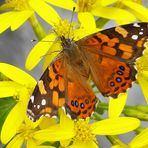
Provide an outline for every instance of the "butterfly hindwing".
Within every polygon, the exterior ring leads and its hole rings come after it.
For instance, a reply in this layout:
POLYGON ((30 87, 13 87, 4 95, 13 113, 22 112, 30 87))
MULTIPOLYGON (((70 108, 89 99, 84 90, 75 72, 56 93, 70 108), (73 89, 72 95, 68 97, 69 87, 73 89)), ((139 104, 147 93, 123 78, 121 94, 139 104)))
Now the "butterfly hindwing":
POLYGON ((92 78, 100 91, 104 96, 111 96, 116 98, 120 93, 125 92, 127 88, 131 87, 132 82, 135 80, 136 70, 134 67, 134 63, 138 57, 142 56, 143 52, 145 48, 145 44, 148 38, 148 23, 133 23, 135 24, 130 24, 116 27, 104 30, 84 38, 78 41, 77 43, 80 48, 87 58, 87 60, 90 66, 92 78))
POLYGON ((67 104, 66 103, 67 110, 70 114, 72 118, 76 118, 78 115, 81 119, 82 118, 90 117, 91 115, 94 111, 95 110, 96 98, 92 90, 90 89, 86 89, 80 85, 74 82, 68 82, 68 96, 69 100, 67 104))

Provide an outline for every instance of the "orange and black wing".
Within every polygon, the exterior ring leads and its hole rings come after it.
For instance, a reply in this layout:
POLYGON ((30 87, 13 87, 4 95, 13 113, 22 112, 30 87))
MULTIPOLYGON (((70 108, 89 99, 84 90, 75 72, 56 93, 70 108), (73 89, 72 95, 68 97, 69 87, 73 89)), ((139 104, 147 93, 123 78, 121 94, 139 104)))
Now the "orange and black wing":
POLYGON ((142 56, 143 52, 145 48, 145 44, 148 38, 148 23, 133 23, 135 24, 130 24, 116 27, 105 30, 102 31, 94 34, 82 39, 77 42, 76 42, 80 48, 81 46, 81 50, 85 55, 87 59, 88 63, 90 67, 92 78, 100 91, 104 96, 111 96, 116 98, 120 93, 124 92, 128 89, 127 88, 131 87, 132 81, 134 81, 135 80, 136 70, 134 66, 134 63, 138 57, 142 56))
POLYGON ((79 117, 85 119, 86 117, 90 117, 91 115, 94 111, 95 110, 96 98, 92 90, 90 89, 86 89, 80 85, 75 82, 70 82, 69 80, 68 85, 68 97, 69 99, 67 104, 66 105, 67 112, 71 115, 72 118, 76 118, 79 117))
POLYGON ((91 115, 91 114, 94 110, 95 102, 96 102, 95 97, 91 89, 86 88, 88 89, 83 88, 83 86, 75 80, 75 73, 65 62, 63 57, 57 57, 50 65, 43 74, 35 88, 30 98, 27 111, 28 116, 34 121, 38 119, 42 116, 47 116, 51 117, 52 116, 56 116, 58 112, 58 108, 64 106, 65 106, 66 110, 71 116, 73 118, 77 118, 78 116, 82 118, 85 118, 91 115))
POLYGON ((34 121, 35 121, 41 117, 42 116, 52 116, 57 115, 58 107, 60 107, 64 105, 65 103, 65 88, 63 74, 64 70, 63 63, 63 58, 64 57, 55 59, 45 71, 40 79, 37 84, 33 92, 28 105, 27 113, 30 118, 34 121))

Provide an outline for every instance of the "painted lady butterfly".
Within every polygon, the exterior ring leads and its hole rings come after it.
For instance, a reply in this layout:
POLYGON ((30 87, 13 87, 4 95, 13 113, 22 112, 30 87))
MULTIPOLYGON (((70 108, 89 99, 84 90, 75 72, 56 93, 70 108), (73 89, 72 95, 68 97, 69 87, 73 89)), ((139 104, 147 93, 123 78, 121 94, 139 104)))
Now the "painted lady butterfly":
POLYGON ((125 92, 127 88, 131 87, 133 81, 135 80, 136 70, 134 66, 134 63, 138 57, 142 56, 145 46, 146 41, 148 37, 148 23, 134 23, 104 30, 88 36, 76 42, 70 39, 67 39, 62 36, 61 38, 62 44, 63 49, 49 66, 43 74, 41 78, 36 86, 28 104, 28 108, 27 112, 30 118, 34 121, 38 119, 42 116, 52 116, 57 115, 58 108, 65 105, 66 108, 72 117, 72 118, 76 118, 78 116, 82 118, 85 118, 91 115, 94 110, 96 101, 96 97, 88 83, 89 77, 93 80, 100 92, 105 96, 110 96, 116 98, 120 93, 125 92))

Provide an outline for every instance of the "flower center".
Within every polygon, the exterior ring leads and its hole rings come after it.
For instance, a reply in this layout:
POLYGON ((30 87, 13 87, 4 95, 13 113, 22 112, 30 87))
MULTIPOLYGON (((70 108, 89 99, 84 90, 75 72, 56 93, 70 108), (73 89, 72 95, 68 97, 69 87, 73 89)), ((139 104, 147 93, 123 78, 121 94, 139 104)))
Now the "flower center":
POLYGON ((148 53, 145 53, 140 59, 136 61, 136 66, 138 71, 138 75, 139 73, 140 75, 144 72, 142 71, 148 71, 148 63, 147 65, 148 61, 148 53))
POLYGON ((30 9, 28 2, 28 0, 6 0, 6 3, 10 5, 11 5, 11 7, 15 10, 20 11, 30 9))
POLYGON ((92 141, 96 141, 96 138, 94 134, 92 134, 92 130, 90 125, 89 125, 87 120, 79 119, 81 120, 76 121, 74 129, 76 133, 76 136, 72 139, 75 141, 80 141, 85 142, 92 141))
POLYGON ((95 4, 96 0, 77 0, 77 4, 80 12, 87 12, 92 10, 92 5, 95 4))
POLYGON ((27 140, 33 137, 33 131, 31 126, 27 125, 24 123, 20 126, 20 127, 18 131, 16 132, 18 133, 26 140, 27 140))
POLYGON ((73 38, 74 36, 74 31, 73 33, 74 29, 74 24, 69 22, 68 20, 60 20, 59 23, 54 25, 53 30, 55 30, 56 34, 61 37, 62 36, 66 37, 64 38, 70 38, 68 37, 73 38))

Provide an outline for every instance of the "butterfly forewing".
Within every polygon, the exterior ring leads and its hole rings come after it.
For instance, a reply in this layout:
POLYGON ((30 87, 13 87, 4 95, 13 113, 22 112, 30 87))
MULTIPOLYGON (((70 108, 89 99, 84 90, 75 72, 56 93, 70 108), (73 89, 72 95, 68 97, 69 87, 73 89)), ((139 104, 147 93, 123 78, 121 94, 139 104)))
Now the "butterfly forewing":
POLYGON ((60 58, 56 58, 50 65, 43 74, 35 88, 30 99, 27 112, 30 118, 34 120, 34 121, 38 119, 39 117, 43 115, 48 116, 52 116, 57 115, 58 107, 60 107, 64 105, 65 103, 65 89, 63 72, 64 70, 63 63, 63 59, 62 57, 60 58))
POLYGON ((84 54, 86 55, 88 63, 89 63, 91 72, 92 78, 100 91, 104 96, 111 96, 116 98, 120 93, 124 92, 128 89, 127 88, 131 87, 131 83, 135 80, 136 70, 133 65, 134 65, 134 63, 138 57, 142 56, 148 36, 148 23, 133 23, 135 24, 130 24, 116 27, 105 30, 102 31, 89 36, 82 39, 77 42, 78 45, 84 54))

